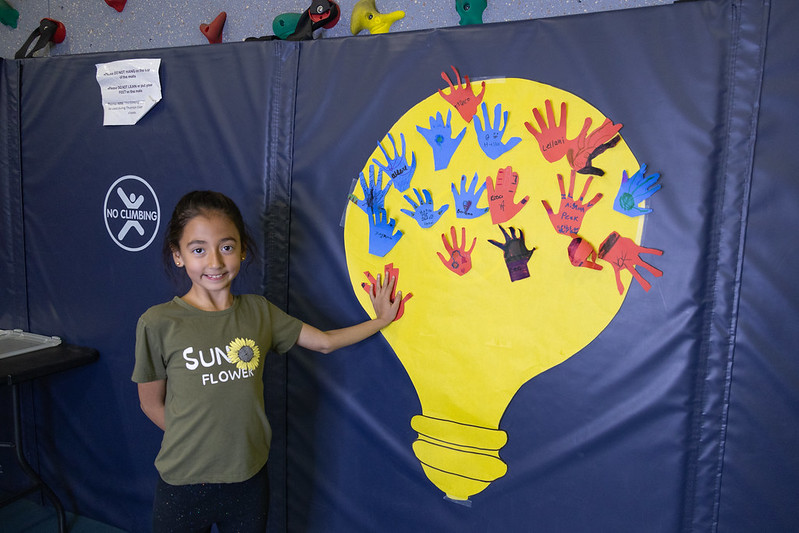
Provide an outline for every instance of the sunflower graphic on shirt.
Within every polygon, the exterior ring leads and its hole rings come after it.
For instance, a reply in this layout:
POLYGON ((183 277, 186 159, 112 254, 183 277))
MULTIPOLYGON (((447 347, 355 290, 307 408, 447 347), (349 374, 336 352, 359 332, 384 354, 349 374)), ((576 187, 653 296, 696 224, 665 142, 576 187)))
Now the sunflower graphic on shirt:
POLYGON ((227 356, 230 362, 235 364, 238 369, 253 370, 258 367, 260 360, 260 350, 253 340, 249 339, 236 338, 232 341, 227 349, 227 356))

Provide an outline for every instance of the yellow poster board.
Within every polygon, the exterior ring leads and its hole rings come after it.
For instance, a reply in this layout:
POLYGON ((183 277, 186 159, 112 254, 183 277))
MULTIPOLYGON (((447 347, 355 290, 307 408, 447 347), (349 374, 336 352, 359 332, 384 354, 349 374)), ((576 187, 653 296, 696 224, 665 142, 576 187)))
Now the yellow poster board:
POLYGON ((461 88, 461 83, 434 93, 404 113, 365 160, 361 178, 355 184, 343 221, 347 263, 352 287, 362 306, 373 316, 370 300, 362 285, 390 266, 398 275, 397 289, 412 296, 405 302, 403 317, 382 331, 409 374, 421 401, 422 413, 411 422, 419 437, 413 447, 429 478, 452 500, 466 501, 507 471, 498 453, 508 438, 499 426, 504 411, 518 389, 530 379, 568 359, 592 341, 613 319, 623 302, 632 276, 621 270, 621 294, 612 265, 601 260, 602 270, 574 266, 567 251, 575 236, 559 233, 543 202, 547 202, 556 218, 565 202, 578 200, 588 182, 582 205, 602 194, 593 206, 584 209, 578 235, 595 250, 613 231, 640 244, 645 217, 624 214, 612 209, 625 171, 631 176, 641 167, 623 138, 592 161, 605 175, 574 173, 566 155, 553 162, 525 122, 540 132, 542 125, 532 111, 537 108, 546 126, 566 125, 568 140, 579 136, 587 118, 591 118, 590 134, 608 118, 618 125, 619 117, 606 117, 582 98, 555 87, 525 79, 497 78, 470 82, 472 98, 483 98, 469 122, 445 96, 461 88), (353 202, 367 199, 363 186, 373 180, 387 190, 383 202, 385 214, 402 237, 382 248, 384 255, 370 254, 370 238, 374 238, 368 211, 353 202), (458 211, 474 214, 489 206, 489 195, 501 173, 505 179, 516 173, 516 190, 503 198, 513 217, 496 225, 491 210, 475 218, 459 218, 458 211), (527 264, 529 276, 513 281, 501 247, 512 233, 518 238, 523 232, 526 249, 535 249, 527 264), (446 155, 435 156, 431 143, 433 123, 450 129, 449 146, 457 145, 448 161, 446 155), (433 214, 448 205, 432 227, 422 227, 412 214, 426 201, 424 190, 429 191, 433 214), (468 271, 461 274, 447 267, 452 249, 470 251, 468 271), (475 179, 474 192, 490 180, 478 201, 465 206, 459 192, 467 192, 475 179), (405 168, 397 167, 395 179, 380 170, 404 155, 405 168), (485 151, 478 139, 489 140, 492 127, 501 138, 485 151), (562 198, 559 174, 567 196, 573 179, 572 198, 562 198), (406 177, 415 163, 410 183, 406 177), (549 113, 544 102, 551 101, 549 113))

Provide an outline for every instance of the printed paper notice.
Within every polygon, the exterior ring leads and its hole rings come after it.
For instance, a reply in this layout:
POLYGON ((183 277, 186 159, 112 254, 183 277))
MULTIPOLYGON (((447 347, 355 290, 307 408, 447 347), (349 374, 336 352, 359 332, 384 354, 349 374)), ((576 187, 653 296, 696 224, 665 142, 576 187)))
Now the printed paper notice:
POLYGON ((116 61, 108 63, 96 64, 97 71, 96 78, 101 90, 104 118, 103 125, 134 125, 162 98, 159 71, 161 59, 132 59, 116 61))

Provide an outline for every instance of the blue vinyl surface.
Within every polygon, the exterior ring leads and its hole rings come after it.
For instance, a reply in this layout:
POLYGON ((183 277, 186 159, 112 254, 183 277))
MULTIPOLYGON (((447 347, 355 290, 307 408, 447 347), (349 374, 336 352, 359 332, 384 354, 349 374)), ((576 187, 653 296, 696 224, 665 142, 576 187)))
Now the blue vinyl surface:
MULTIPOLYGON (((147 182, 155 195, 145 200, 165 218, 181 194, 200 187, 221 190, 236 200, 259 241, 259 259, 246 269, 236 290, 262 293, 295 316, 325 330, 365 319, 349 282, 340 220, 350 186, 378 141, 403 112, 441 87, 441 72, 454 65, 474 78, 513 77, 539 81, 572 92, 623 123, 623 138, 637 157, 662 173, 663 187, 652 200, 642 245, 666 251, 652 262, 665 273, 647 293, 634 283, 613 322, 576 356, 531 380, 516 393, 500 424, 510 437, 501 454, 509 472, 473 498, 471 508, 447 502, 426 477, 411 447, 416 435, 409 422, 421 409, 412 382, 381 335, 327 357, 294 348, 287 357, 267 357, 267 409, 275 431, 270 466, 272 489, 270 531, 368 532, 379 531, 647 531, 794 532, 799 525, 793 502, 799 486, 799 364, 795 355, 799 295, 792 276, 790 239, 775 229, 795 226, 799 188, 787 162, 797 140, 797 13, 789 0, 703 0, 664 6, 550 19, 298 43, 259 42, 93 54, 0 63, 0 138, 6 150, 0 155, 0 276, 13 282, 0 286, 0 329, 21 328, 99 349, 101 359, 93 365, 30 383, 24 389, 24 425, 32 462, 72 511, 129 531, 147 531, 156 472, 152 464, 161 434, 140 411, 132 374, 135 320, 147 308, 180 292, 161 271, 160 227, 153 245, 134 253, 119 247, 105 226, 104 202, 120 178, 134 174, 147 182), (163 98, 135 127, 104 127, 94 64, 138 57, 160 57, 163 98)), ((0 477, 0 490, 13 490, 21 481, 12 474, 0 477)))

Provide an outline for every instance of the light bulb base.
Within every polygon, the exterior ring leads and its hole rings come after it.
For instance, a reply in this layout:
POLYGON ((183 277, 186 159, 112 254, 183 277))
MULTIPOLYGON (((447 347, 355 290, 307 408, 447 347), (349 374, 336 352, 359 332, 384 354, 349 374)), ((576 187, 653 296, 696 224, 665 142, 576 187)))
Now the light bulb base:
POLYGON ((499 458, 499 450, 507 443, 507 434, 502 430, 472 425, 417 414, 411 421, 411 427, 418 432, 418 437, 413 446, 414 453, 419 460, 426 475, 451 501, 469 505, 469 498, 485 489, 495 480, 505 475, 508 466, 499 458))

